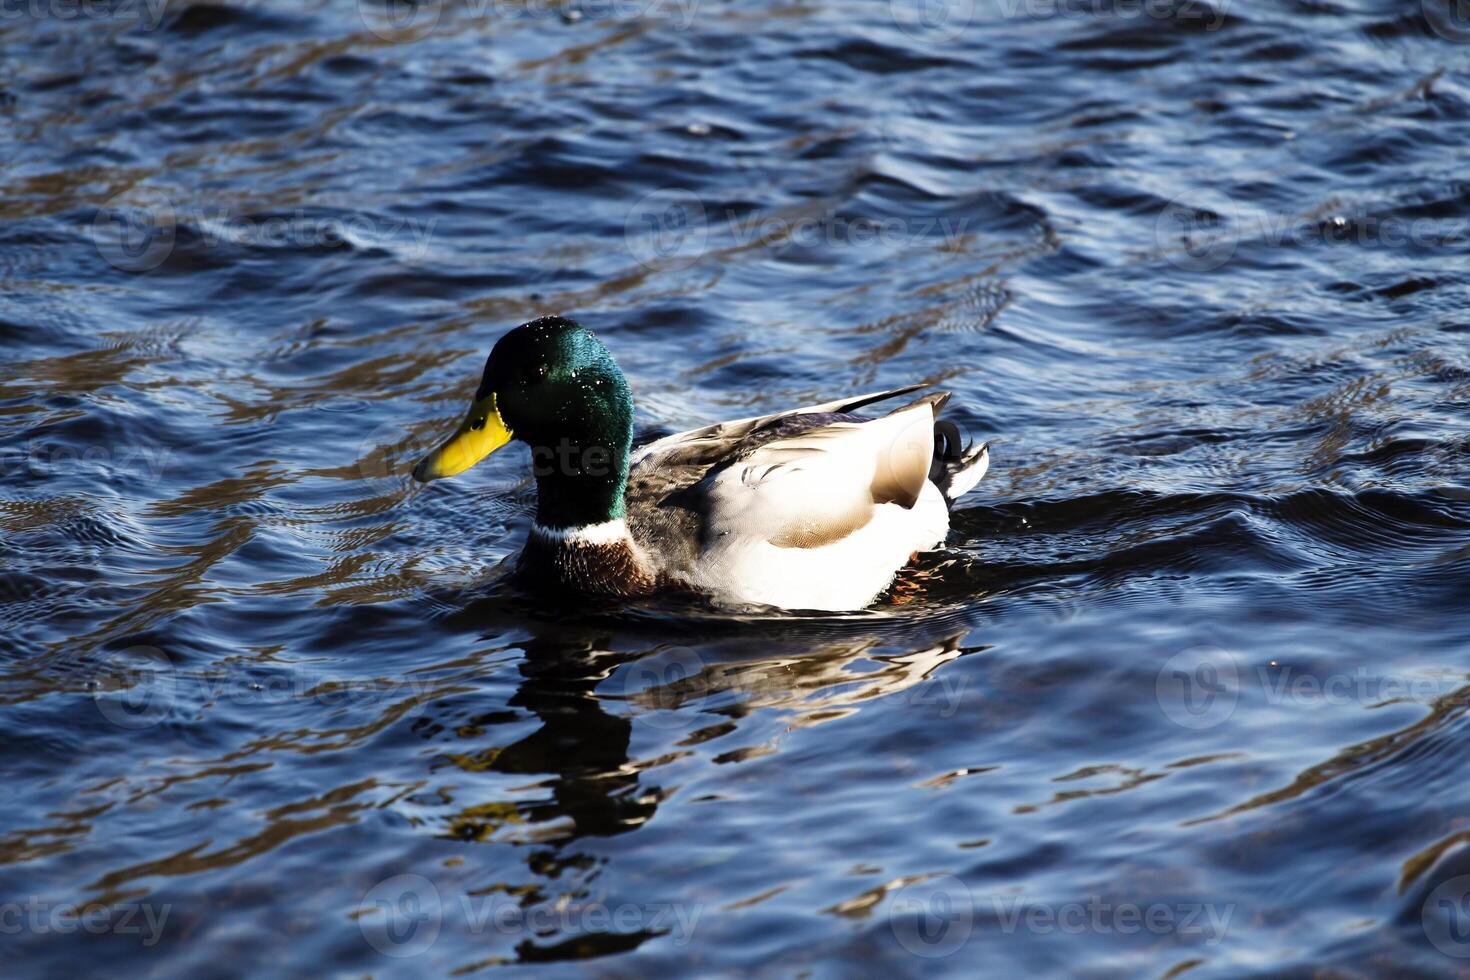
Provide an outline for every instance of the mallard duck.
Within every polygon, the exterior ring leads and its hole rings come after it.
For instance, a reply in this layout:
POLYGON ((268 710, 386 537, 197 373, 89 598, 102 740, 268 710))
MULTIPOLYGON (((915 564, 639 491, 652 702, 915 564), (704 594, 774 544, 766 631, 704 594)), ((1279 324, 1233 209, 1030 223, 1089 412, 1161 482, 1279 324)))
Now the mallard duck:
POLYGON ((470 409, 454 434, 417 464, 412 473, 420 483, 460 474, 515 438, 530 445, 537 488, 536 516, 516 569, 531 586, 614 597, 636 597, 668 590, 693 590, 723 605, 759 605, 808 610, 854 610, 869 605, 917 553, 940 546, 948 531, 950 505, 982 478, 990 461, 986 444, 964 450, 954 424, 935 420, 949 393, 929 393, 876 419, 853 414, 857 409, 925 387, 914 385, 680 432, 633 449, 633 401, 628 383, 605 344, 573 320, 552 315, 515 327, 494 344, 470 409))

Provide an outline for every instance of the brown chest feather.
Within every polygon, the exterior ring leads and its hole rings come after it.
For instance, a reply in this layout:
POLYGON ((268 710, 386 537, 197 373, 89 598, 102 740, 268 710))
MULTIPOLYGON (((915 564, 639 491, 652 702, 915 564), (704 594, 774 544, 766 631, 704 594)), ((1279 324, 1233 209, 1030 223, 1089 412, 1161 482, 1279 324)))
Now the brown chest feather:
POLYGON ((658 579, 628 541, 597 543, 550 542, 533 534, 520 555, 518 574, 530 586, 543 590, 562 589, 603 596, 628 597, 648 595, 658 589, 658 579))

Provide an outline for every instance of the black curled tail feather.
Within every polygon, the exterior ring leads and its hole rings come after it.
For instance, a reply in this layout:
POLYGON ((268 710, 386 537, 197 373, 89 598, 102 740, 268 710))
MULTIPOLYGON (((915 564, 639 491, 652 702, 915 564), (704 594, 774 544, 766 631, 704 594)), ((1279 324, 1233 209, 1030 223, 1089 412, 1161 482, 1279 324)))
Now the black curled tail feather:
POLYGON ((958 427, 948 419, 937 419, 934 424, 934 454, 930 470, 930 479, 938 488, 951 506, 957 498, 970 490, 984 474, 989 462, 988 442, 976 446, 966 446, 958 427))

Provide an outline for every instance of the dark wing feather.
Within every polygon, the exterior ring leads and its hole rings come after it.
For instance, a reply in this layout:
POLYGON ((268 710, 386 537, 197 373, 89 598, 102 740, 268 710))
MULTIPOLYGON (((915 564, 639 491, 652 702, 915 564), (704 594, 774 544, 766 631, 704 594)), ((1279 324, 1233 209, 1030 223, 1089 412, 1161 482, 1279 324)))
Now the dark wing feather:
POLYGON ((792 416, 803 415, 846 414, 870 404, 918 390, 928 385, 920 383, 864 395, 737 420, 721 422, 663 437, 634 450, 632 461, 634 468, 657 457, 668 464, 703 462, 707 464, 717 462, 732 454, 743 440, 754 432, 792 416))

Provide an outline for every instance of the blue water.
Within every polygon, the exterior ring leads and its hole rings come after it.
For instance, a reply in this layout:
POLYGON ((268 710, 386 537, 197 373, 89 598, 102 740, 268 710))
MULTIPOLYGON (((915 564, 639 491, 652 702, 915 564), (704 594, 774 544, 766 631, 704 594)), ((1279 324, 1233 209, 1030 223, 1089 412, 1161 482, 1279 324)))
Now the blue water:
POLYGON ((592 3, 46 3, 0 16, 0 761, 0 918, 9 975, 249 976, 1034 976, 1450 975, 1470 965, 1470 478, 1470 266, 1470 22, 1439 0, 1122 3, 1017 0, 592 3), (949 415, 994 448, 991 472, 955 514, 948 550, 922 558, 872 611, 847 616, 723 618, 672 600, 598 611, 519 595, 502 574, 529 524, 528 457, 509 449, 463 477, 419 488, 407 468, 463 411, 489 347, 508 327, 549 312, 575 316, 604 338, 632 382, 640 428, 660 432, 922 379, 954 391, 949 415))

